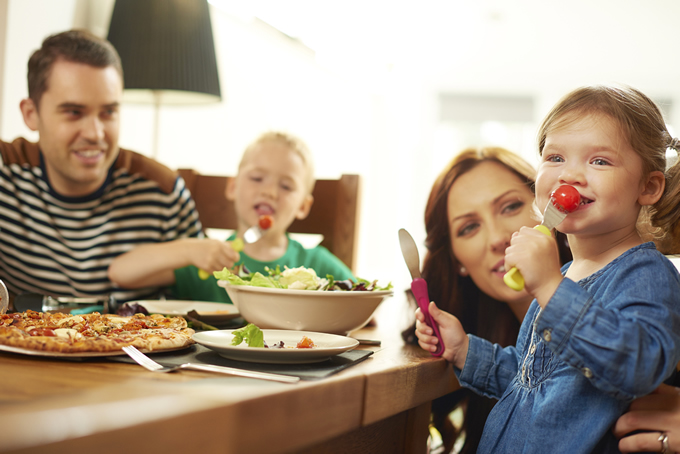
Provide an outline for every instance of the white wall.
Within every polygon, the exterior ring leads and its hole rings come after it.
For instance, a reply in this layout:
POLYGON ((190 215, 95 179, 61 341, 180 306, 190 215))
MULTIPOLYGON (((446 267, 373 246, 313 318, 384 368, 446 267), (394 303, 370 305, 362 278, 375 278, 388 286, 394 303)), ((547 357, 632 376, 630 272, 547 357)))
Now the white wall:
POLYGON ((20 101, 27 96, 27 87, 26 76, 28 59, 31 53, 40 46, 41 42, 47 35, 73 27, 73 17, 76 0, 60 0, 56 1, 36 0, 8 0, 8 15, 4 54, 4 76, 1 105, 2 109, 0 133, 3 140, 10 140, 18 136, 23 136, 33 140, 37 140, 37 134, 33 133, 24 125, 19 108, 20 101))

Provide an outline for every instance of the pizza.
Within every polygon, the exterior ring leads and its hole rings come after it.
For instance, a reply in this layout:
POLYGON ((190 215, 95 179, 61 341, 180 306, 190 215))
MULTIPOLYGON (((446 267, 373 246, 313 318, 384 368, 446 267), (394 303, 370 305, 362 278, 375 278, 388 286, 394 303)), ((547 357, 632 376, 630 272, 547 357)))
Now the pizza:
POLYGON ((192 337, 194 330, 188 327, 185 319, 181 317, 169 317, 158 314, 145 315, 140 313, 129 316, 95 313, 79 315, 60 313, 38 312, 28 310, 24 312, 0 315, 0 345, 4 345, 38 351, 60 353, 113 352, 120 351, 123 347, 132 345, 139 349, 146 351, 164 350, 184 347, 194 343, 192 337))

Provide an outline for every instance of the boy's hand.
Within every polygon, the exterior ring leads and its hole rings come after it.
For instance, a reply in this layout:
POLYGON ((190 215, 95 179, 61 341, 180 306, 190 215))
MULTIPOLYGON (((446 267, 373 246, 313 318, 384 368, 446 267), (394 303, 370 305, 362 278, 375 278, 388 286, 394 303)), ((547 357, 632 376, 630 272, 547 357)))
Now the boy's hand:
POLYGON ((201 270, 205 270, 211 272, 215 270, 221 270, 225 267, 231 269, 240 257, 239 253, 234 250, 231 243, 213 239, 202 239, 192 244, 189 252, 191 263, 201 270))
MULTIPOLYGON (((438 325, 440 333, 444 342, 444 352, 442 356, 458 368, 462 369, 465 363, 469 342, 468 338, 459 320, 451 314, 440 310, 434 302, 430 302, 428 309, 431 317, 438 325)), ((415 333, 418 338, 420 347, 430 352, 435 351, 438 340, 436 336, 434 336, 433 329, 425 323, 425 316, 418 308, 415 313, 416 317, 416 329, 415 333)))
POLYGON ((545 307, 561 282, 563 277, 560 271, 559 253, 554 238, 546 235, 538 230, 527 227, 523 227, 512 235, 511 244, 505 251, 505 268, 509 270, 514 266, 520 271, 524 279, 526 291, 536 299, 541 307, 545 307))

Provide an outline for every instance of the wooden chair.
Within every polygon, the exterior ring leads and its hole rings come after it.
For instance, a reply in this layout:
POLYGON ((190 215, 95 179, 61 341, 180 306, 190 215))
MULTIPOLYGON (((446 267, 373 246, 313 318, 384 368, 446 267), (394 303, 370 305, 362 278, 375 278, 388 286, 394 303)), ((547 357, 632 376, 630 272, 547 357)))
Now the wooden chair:
MULTIPOLYGON (((302 220, 295 220, 287 230, 291 233, 320 234, 324 237, 320 244, 328 249, 339 258, 353 271, 355 270, 359 213, 359 193, 360 179, 358 175, 344 175, 336 180, 317 180, 313 191, 314 203, 308 217, 302 220)), ((178 173, 182 176, 195 201, 198 213, 204 229, 236 229, 237 224, 233 202, 226 199, 226 185, 230 177, 224 176, 203 175, 192 169, 179 169, 178 173)))

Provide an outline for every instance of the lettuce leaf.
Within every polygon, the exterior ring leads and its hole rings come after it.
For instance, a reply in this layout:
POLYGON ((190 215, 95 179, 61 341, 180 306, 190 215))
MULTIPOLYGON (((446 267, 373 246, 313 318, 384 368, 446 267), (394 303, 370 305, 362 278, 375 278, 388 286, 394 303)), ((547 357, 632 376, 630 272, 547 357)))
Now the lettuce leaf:
POLYGON ((228 282, 233 285, 248 285, 250 284, 239 277, 239 276, 233 273, 225 267, 222 271, 214 271, 213 276, 218 280, 224 280, 228 282))
POLYGON ((297 268, 287 269, 280 274, 279 281, 284 288, 303 290, 316 290, 325 282, 319 278, 314 270, 310 268, 298 267, 297 268))
POLYGON ((264 348, 264 341, 263 334, 260 328, 253 324, 248 324, 246 326, 231 332, 235 336, 232 340, 232 345, 236 346, 241 344, 245 340, 249 347, 264 348))
POLYGON ((255 273, 250 280, 249 285, 258 287, 275 288, 285 288, 277 281, 258 272, 255 273))
POLYGON ((250 273, 241 265, 233 271, 225 268, 221 271, 215 271, 213 274, 216 279, 226 281, 230 284, 282 289, 296 289, 330 291, 374 291, 391 290, 393 287, 391 282, 384 286, 379 286, 377 280, 371 281, 359 278, 337 281, 330 273, 324 278, 319 278, 314 270, 310 268, 300 267, 290 269, 286 267, 282 272, 277 264, 275 269, 265 267, 269 277, 259 272, 250 273))

